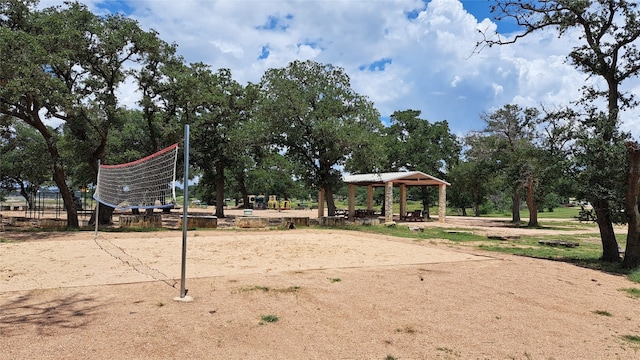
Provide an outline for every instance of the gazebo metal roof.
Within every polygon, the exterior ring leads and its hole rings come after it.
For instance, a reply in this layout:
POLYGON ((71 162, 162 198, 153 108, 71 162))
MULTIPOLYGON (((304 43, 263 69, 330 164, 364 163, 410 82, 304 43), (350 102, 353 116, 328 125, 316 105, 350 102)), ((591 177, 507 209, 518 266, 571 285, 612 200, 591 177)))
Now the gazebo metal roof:
POLYGON ((365 174, 347 175, 343 177, 343 182, 347 184, 351 184, 363 186, 371 185, 376 186, 384 186, 385 183, 392 182, 396 186, 403 184, 410 186, 425 186, 443 185, 450 186, 450 183, 419 171, 409 171, 407 172, 400 172, 378 173, 365 174))

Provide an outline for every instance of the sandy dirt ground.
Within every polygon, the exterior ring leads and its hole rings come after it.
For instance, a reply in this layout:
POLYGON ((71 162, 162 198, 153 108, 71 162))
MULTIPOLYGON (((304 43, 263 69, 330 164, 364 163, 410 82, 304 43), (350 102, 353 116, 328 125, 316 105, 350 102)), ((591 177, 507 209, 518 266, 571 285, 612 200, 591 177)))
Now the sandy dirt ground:
MULTIPOLYGON (((640 359, 640 347, 625 340, 623 336, 640 336, 640 300, 628 297, 622 289, 640 287, 621 276, 582 268, 570 264, 483 252, 438 241, 416 241, 335 229, 234 230, 225 229, 188 231, 185 285, 192 302, 174 301, 180 294, 182 235, 180 231, 128 233, 100 232, 4 232, 0 236, 0 359, 438 359, 640 359)), ((436 222, 414 223, 410 226, 445 226, 489 233, 520 234, 534 230, 503 227, 504 223, 449 217, 446 225, 436 222)), ((262 216, 283 216, 275 212, 263 212, 262 216)))

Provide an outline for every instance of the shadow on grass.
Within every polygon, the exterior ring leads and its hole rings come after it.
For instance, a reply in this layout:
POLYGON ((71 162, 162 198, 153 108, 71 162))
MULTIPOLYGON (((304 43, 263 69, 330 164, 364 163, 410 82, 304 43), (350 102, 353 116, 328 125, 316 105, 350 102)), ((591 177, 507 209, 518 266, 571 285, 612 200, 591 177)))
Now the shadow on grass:
MULTIPOLYGON (((640 269, 630 269, 622 267, 621 262, 615 263, 605 262, 598 258, 583 258, 579 259, 569 258, 561 258, 559 259, 548 259, 551 260, 572 264, 581 267, 601 271, 609 274, 616 275, 622 275, 627 276, 639 271, 640 269)), ((629 280, 636 281, 631 279, 629 280)))
POLYGON ((97 313, 101 305, 98 305, 95 298, 76 294, 57 299, 47 300, 41 300, 43 291, 32 291, 27 294, 19 296, 6 302, 0 303, 0 336, 4 337, 21 335, 33 331, 38 335, 53 335, 62 329, 80 329, 86 327, 97 313))

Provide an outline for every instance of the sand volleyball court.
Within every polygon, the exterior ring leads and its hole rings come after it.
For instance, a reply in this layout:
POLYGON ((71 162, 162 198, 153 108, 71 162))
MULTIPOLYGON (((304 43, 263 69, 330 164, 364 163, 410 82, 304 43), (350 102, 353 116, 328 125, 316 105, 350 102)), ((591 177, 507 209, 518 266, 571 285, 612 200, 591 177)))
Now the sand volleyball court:
MULTIPOLYGON (((416 242, 396 241, 390 237, 346 231, 322 230, 297 230, 287 231, 189 231, 187 239, 187 278, 196 278, 248 274, 259 274, 322 269, 357 268, 451 262, 488 260, 488 257, 425 246, 416 242)), ((27 290, 98 285, 107 285, 153 281, 164 281, 170 283, 180 279, 181 269, 182 231, 172 231, 145 233, 117 233, 99 232, 97 238, 93 232, 52 233, 50 238, 36 239, 0 244, 3 262, 0 286, 0 291, 27 290)))

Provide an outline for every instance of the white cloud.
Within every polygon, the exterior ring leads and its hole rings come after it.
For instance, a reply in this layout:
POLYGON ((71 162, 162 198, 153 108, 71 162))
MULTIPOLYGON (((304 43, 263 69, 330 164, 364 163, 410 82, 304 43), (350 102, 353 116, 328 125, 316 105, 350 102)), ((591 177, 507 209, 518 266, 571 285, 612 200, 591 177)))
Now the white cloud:
POLYGON ((244 51, 242 47, 232 43, 227 42, 220 40, 213 40, 209 42, 221 52, 226 54, 230 54, 236 58, 240 58, 244 55, 244 51))
MULTIPOLYGON (((426 4, 420 0, 376 1, 319 1, 187 0, 179 1, 157 0, 125 0, 132 17, 138 20, 143 28, 157 30, 165 41, 178 43, 178 52, 189 62, 205 62, 215 68, 230 68, 235 79, 243 83, 258 82, 266 69, 285 66, 295 59, 310 59, 343 67, 351 78, 354 89, 372 100, 383 116, 388 116, 394 111, 410 108, 422 110, 422 117, 432 121, 447 120, 457 134, 479 129, 484 124, 478 119, 481 112, 515 102, 525 106, 536 106, 542 103, 565 104, 578 98, 580 89, 587 78, 567 63, 565 55, 579 40, 571 32, 559 39, 554 31, 542 32, 528 36, 509 46, 477 49, 476 44, 483 38, 479 30, 495 31, 496 24, 487 19, 477 19, 466 11, 459 0, 433 0, 426 4), (269 49, 268 57, 260 58, 264 47, 269 49), (384 66, 370 66, 385 59, 384 66)), ((639 113, 623 113, 626 128, 640 136, 639 113)), ((92 10, 104 12, 104 6, 98 10, 99 0, 84 1, 92 10)), ((638 93, 640 81, 634 80, 626 88, 638 93)))
POLYGON ((504 87, 498 84, 494 83, 492 85, 494 96, 495 97, 497 97, 503 94, 504 92, 504 87))
POLYGON ((456 74, 450 84, 452 87, 456 87, 458 83, 462 80, 460 76, 457 75, 456 74))

